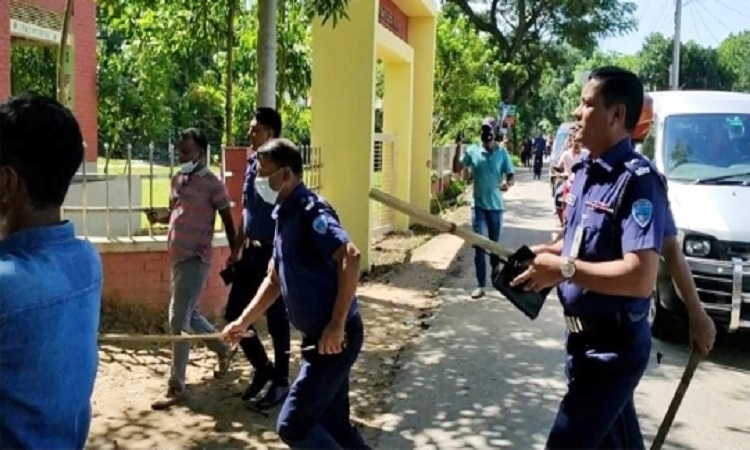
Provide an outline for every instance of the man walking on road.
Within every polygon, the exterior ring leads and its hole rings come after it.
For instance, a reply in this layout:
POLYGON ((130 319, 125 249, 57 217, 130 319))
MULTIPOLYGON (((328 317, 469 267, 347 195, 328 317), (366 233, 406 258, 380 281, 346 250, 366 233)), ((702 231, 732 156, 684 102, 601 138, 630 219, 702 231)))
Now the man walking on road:
MULTIPOLYGON (((276 224, 272 216, 274 205, 263 200, 255 189, 258 170, 257 151, 269 140, 281 136, 282 120, 275 108, 259 107, 249 125, 248 133, 254 152, 248 161, 243 190, 243 217, 238 232, 237 246, 234 250, 235 259, 234 276, 224 318, 231 323, 239 317, 255 295, 267 275, 269 262, 273 252, 273 243, 276 224)), ((244 402, 257 398, 265 387, 270 384, 267 393, 256 402, 255 408, 266 409, 283 402, 289 390, 290 328, 287 310, 283 301, 276 301, 266 310, 266 319, 274 350, 274 363, 270 362, 256 328, 252 327, 255 333, 252 337, 244 338, 239 342, 244 354, 255 370, 253 378, 241 397, 244 402)))
MULTIPOLYGON (((514 166, 506 149, 496 141, 496 120, 487 117, 481 124, 481 145, 473 145, 468 148, 466 153, 462 153, 462 141, 458 138, 452 166, 454 173, 460 173, 462 169, 470 169, 473 173, 472 224, 474 232, 483 235, 496 242, 500 239, 503 213, 505 209, 502 193, 506 191, 513 185, 514 175, 514 166)), ((479 298, 484 296, 487 278, 487 252, 483 249, 475 247, 475 267, 478 286, 472 293, 472 298, 479 298)), ((497 256, 490 254, 490 263, 493 275, 498 268, 500 262, 497 256)))

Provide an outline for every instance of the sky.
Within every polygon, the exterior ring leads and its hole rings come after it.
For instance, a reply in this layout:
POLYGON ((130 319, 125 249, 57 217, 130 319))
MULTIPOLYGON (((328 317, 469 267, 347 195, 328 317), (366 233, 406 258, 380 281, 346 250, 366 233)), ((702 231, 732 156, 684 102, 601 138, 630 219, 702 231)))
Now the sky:
MULTIPOLYGON (((681 40, 685 42, 692 40, 703 46, 717 47, 729 34, 738 32, 750 28, 750 0, 683 0, 681 40)), ((630 0, 637 4, 637 10, 635 14, 638 21, 638 29, 627 35, 615 38, 600 40, 600 48, 606 51, 615 51, 625 54, 632 54, 640 50, 646 37, 653 32, 660 32, 671 37, 674 33, 675 0, 630 0)))

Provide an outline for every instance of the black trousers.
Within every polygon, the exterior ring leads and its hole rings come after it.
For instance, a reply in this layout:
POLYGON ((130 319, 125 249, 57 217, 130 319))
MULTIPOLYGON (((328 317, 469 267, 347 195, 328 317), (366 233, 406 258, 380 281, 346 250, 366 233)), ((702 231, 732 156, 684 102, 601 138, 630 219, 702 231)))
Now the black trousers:
MULTIPOLYGON (((248 245, 244 250, 241 258, 237 264, 225 312, 225 320, 230 321, 237 319, 253 298, 267 274, 268 265, 273 249, 271 243, 259 246, 248 245)), ((268 331, 271 336, 274 349, 275 374, 273 379, 286 384, 289 378, 290 325, 286 308, 281 295, 266 312, 268 331)), ((256 333, 253 337, 245 338, 240 341, 240 346, 251 365, 257 370, 266 367, 269 361, 266 351, 254 325, 248 328, 256 333)))

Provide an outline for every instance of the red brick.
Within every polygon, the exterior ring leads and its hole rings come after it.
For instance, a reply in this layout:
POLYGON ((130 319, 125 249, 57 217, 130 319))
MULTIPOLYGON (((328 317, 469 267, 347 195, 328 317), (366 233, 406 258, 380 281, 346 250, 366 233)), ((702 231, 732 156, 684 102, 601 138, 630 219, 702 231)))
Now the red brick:
MULTIPOLYGON (((80 124, 84 139, 87 145, 86 160, 90 162, 96 161, 98 151, 98 118, 97 71, 96 48, 97 44, 96 11, 94 0, 76 0, 71 23, 71 32, 75 37, 74 65, 73 80, 75 93, 73 111, 80 124)), ((10 77, 10 0, 0 0, 0 99, 6 97, 11 94, 10 77)), ((62 15, 65 9, 65 0, 17 0, 23 3, 62 15)))

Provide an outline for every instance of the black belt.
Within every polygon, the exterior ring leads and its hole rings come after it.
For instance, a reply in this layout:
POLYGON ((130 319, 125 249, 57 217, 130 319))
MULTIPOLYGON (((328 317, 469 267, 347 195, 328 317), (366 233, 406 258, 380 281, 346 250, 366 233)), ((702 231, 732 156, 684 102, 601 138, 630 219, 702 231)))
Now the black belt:
POLYGON ((254 248, 272 247, 273 245, 273 241, 271 241, 255 239, 248 237, 246 240, 245 244, 245 248, 256 247, 254 248))
POLYGON ((648 313, 617 313, 617 314, 593 316, 583 316, 563 315, 568 331, 575 334, 601 334, 616 330, 638 322, 646 317, 648 313))

